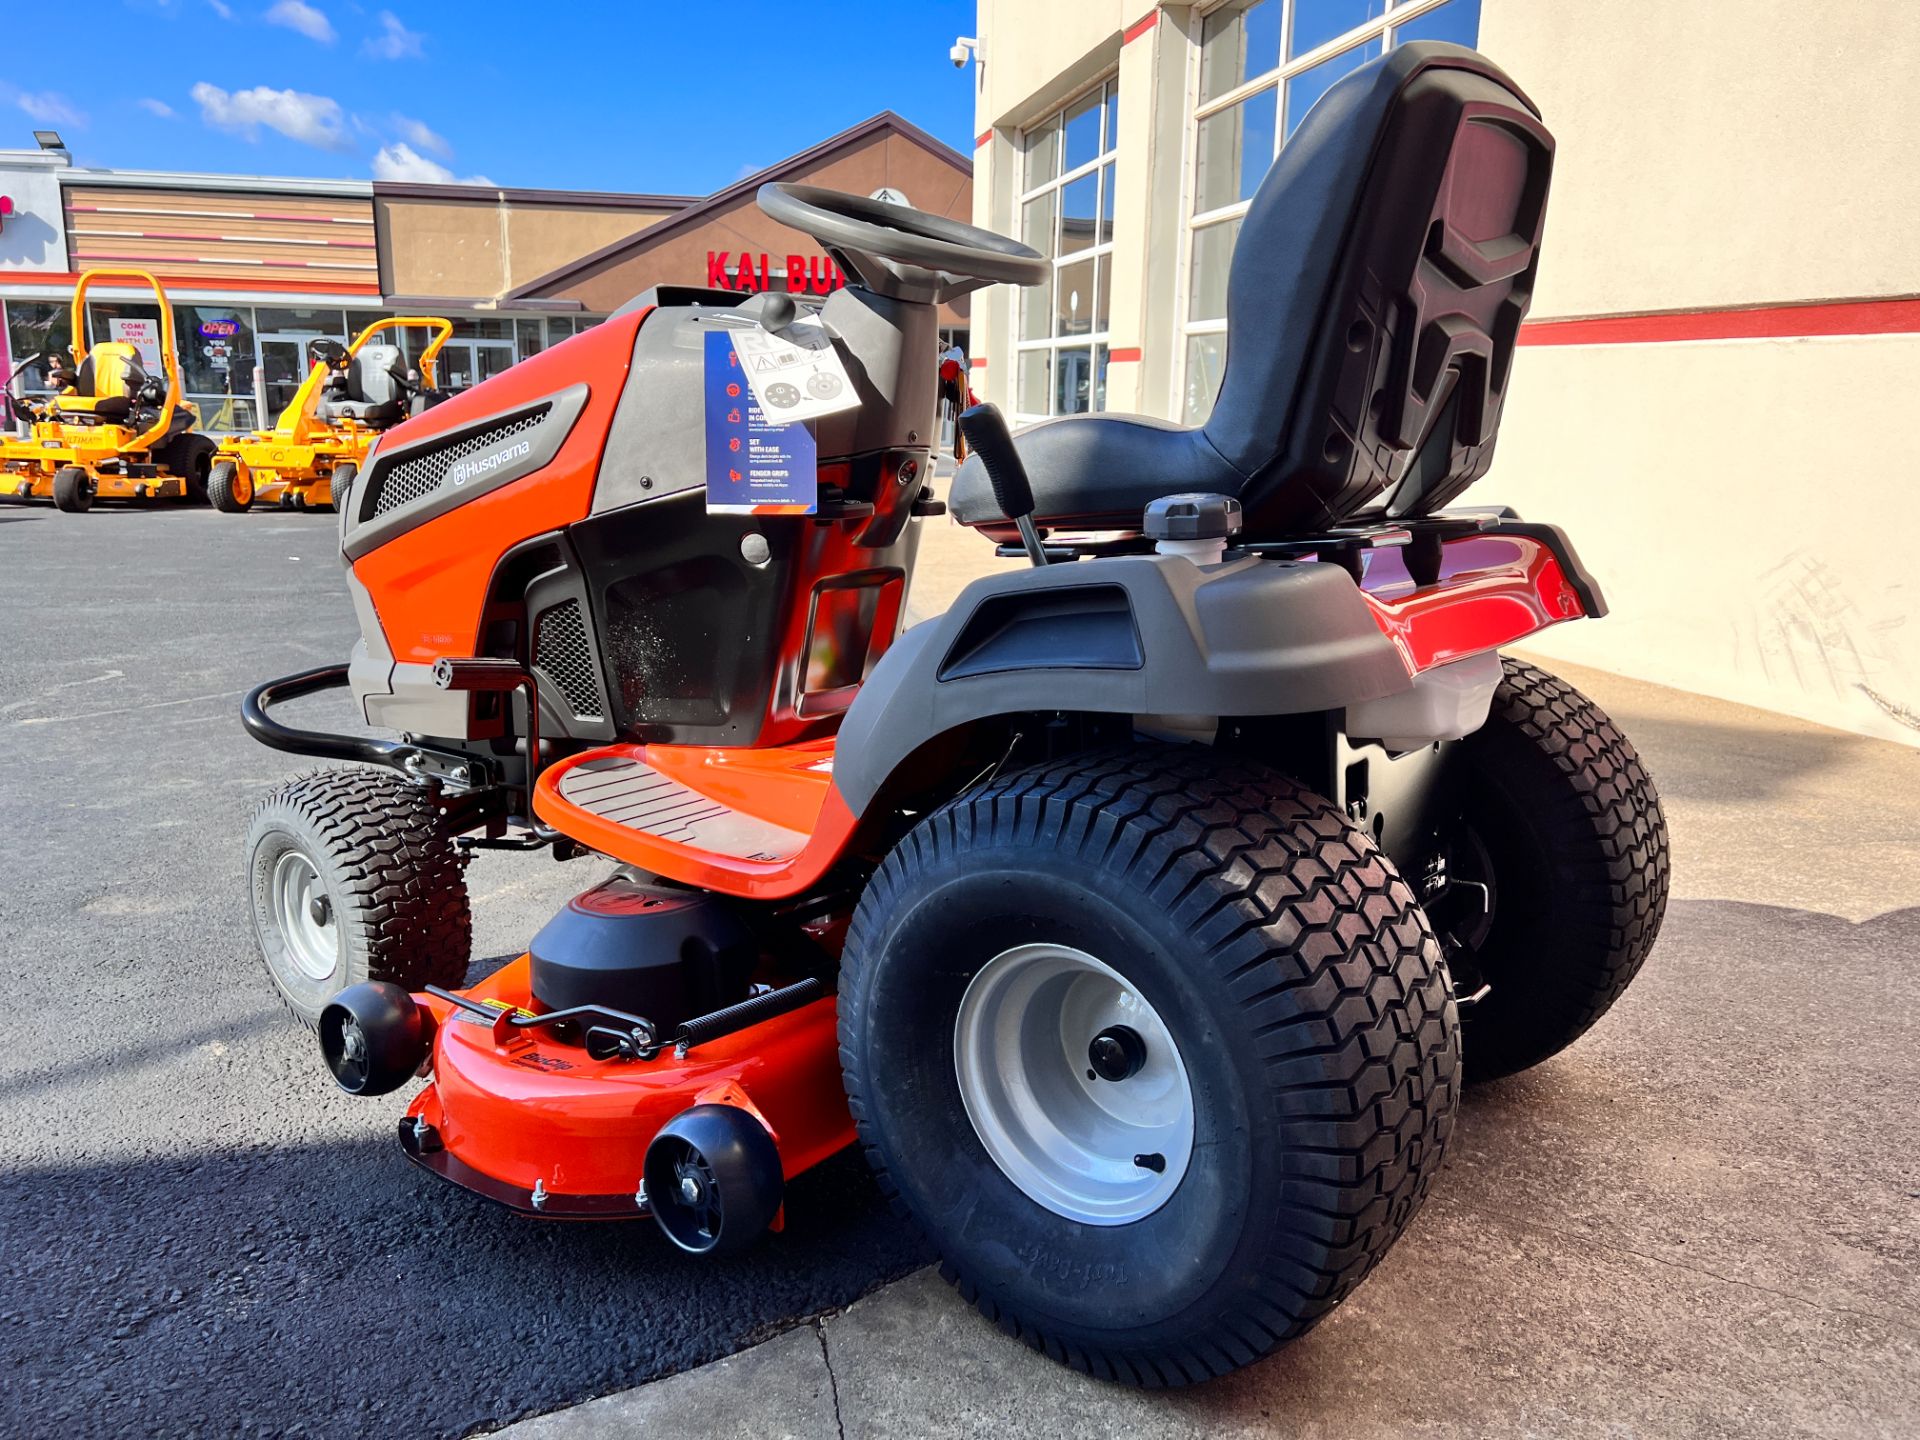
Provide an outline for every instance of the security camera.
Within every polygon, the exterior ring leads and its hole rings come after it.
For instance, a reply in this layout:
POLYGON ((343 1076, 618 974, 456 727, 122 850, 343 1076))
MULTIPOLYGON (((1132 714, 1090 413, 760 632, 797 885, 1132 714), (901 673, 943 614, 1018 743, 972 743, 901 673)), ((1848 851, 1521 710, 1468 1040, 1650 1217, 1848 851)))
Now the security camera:
POLYGON ((956 69, 964 69, 970 58, 977 56, 979 45, 978 39, 971 37, 958 37, 949 50, 950 60, 956 69))

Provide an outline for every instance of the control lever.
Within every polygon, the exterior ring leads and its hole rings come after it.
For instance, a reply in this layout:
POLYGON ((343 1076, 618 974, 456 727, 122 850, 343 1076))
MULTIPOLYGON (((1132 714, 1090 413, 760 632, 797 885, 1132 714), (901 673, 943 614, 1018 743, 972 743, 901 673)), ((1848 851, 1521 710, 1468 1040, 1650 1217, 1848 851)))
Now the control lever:
POLYGON ((1015 523, 1028 556, 1034 566, 1045 566, 1049 561, 1032 517, 1034 502, 1029 478, 1001 413, 991 402, 970 407, 961 413, 957 421, 970 449, 982 462, 1001 513, 1015 523))

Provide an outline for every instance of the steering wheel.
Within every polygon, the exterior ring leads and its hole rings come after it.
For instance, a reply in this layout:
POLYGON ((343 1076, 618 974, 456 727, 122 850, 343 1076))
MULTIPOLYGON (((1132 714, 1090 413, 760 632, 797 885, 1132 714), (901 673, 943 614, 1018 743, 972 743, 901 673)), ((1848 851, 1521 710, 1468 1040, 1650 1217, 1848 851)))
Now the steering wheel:
POLYGON ((814 237, 840 265, 872 292, 897 298, 940 302, 996 282, 1029 287, 1046 280, 1051 265, 1045 256, 1022 243, 984 229, 903 206, 818 187, 772 181, 758 189, 757 202, 769 218, 814 237))

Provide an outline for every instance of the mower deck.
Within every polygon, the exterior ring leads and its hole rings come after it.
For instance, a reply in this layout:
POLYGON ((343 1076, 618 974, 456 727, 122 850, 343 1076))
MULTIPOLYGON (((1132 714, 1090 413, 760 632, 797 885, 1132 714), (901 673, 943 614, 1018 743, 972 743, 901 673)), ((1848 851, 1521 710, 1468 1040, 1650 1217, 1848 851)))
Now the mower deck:
POLYGON ((775 899, 799 893, 816 881, 842 852, 856 822, 832 788, 832 740, 761 750, 656 745, 616 744, 585 752, 549 767, 538 782, 533 806, 541 819, 607 855, 661 876, 738 895, 775 899))
MULTIPOLYGON (((783 1174, 790 1179, 853 1141, 853 1127, 842 1090, 837 1050, 835 1002, 831 996, 736 1032, 681 1049, 668 1046, 652 1059, 593 1059, 583 1047, 543 1029, 505 1031, 437 995, 420 999, 436 1019, 432 1082, 414 1098, 399 1129, 403 1149, 420 1166, 513 1209, 544 1218, 634 1218, 649 1213, 637 1192, 647 1147, 664 1124, 693 1105, 724 1104, 747 1110, 777 1143, 783 1174)), ((463 998, 510 1012, 533 1004, 529 958, 524 956, 462 993, 463 998)))

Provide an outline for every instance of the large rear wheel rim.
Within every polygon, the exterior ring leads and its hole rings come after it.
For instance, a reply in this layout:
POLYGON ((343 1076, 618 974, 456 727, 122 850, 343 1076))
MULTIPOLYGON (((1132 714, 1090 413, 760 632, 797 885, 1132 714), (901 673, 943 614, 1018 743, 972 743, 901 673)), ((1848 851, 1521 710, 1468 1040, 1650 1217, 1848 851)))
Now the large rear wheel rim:
POLYGON ((983 1147, 1006 1178, 1037 1204, 1070 1220, 1115 1227, 1140 1220, 1160 1209, 1177 1190, 1191 1159, 1196 1125, 1191 1083, 1169 1027, 1124 976, 1088 953, 1059 944, 1025 944, 994 955, 974 976, 961 1000, 954 1029, 956 1079, 963 1106, 983 1147))

